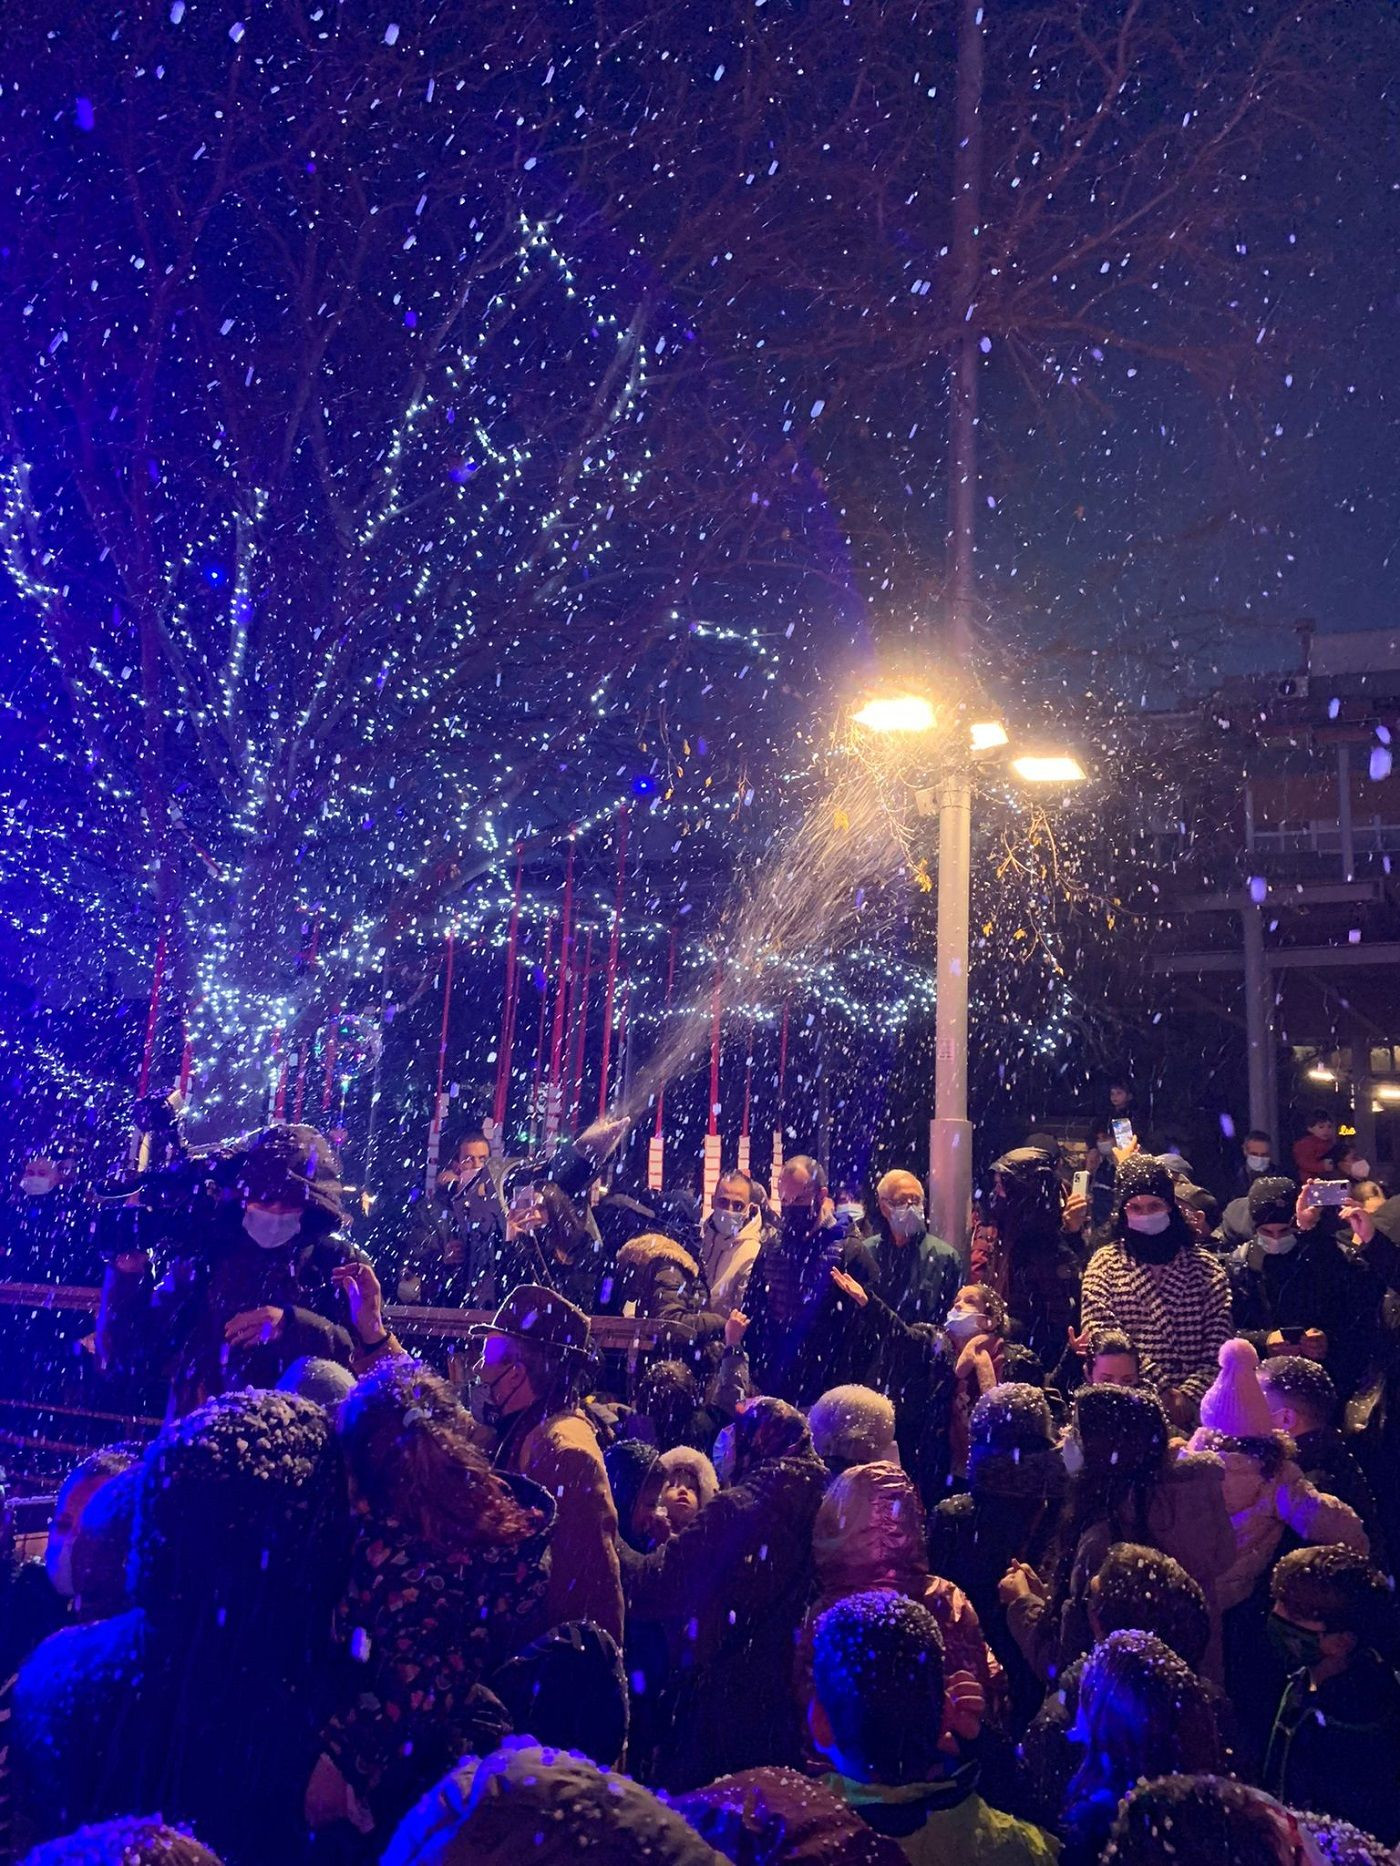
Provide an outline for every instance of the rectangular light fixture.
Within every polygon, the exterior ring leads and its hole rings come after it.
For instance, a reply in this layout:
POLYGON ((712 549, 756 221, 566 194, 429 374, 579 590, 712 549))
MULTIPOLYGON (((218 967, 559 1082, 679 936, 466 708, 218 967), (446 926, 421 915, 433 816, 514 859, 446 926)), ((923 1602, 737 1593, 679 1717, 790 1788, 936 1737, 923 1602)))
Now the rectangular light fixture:
POLYGON ((935 722, 935 711, 928 700, 918 695, 905 694, 872 699, 854 715, 855 723, 870 731, 879 733, 920 732, 929 730, 935 722))
POLYGON ((1086 780, 1086 773, 1077 759, 1068 754, 1032 755, 1020 757, 1013 761, 1012 770, 1023 780, 1034 783, 1077 783, 1086 780))
POLYGON ((978 752, 991 750, 1008 744, 1008 736, 1004 725, 999 721, 974 722, 970 728, 970 741, 972 752, 978 752))

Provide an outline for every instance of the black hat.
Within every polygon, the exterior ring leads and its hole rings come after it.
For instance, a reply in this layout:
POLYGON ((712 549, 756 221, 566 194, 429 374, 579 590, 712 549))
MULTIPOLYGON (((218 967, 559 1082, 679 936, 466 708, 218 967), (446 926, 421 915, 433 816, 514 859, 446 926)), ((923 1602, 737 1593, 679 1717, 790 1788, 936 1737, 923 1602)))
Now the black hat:
POLYGON ((1170 1207, 1174 1206, 1176 1187, 1168 1166, 1155 1156, 1144 1154, 1132 1154, 1119 1163, 1116 1180, 1116 1204, 1119 1211, 1131 1197, 1150 1196, 1159 1198, 1170 1207))
POLYGON ((583 1311, 554 1291, 536 1284, 522 1284, 512 1291, 501 1304, 491 1322, 481 1333, 503 1335, 552 1352, 562 1357, 582 1359, 588 1355, 590 1344, 590 1323, 583 1311))
POLYGON ((1251 1222, 1256 1230, 1263 1224, 1290 1223, 1295 1219, 1297 1191, 1292 1181, 1282 1176, 1262 1176, 1253 1182, 1248 1192, 1248 1203, 1251 1222))
POLYGON ((617 1440, 604 1452, 604 1461, 617 1513, 620 1533, 629 1546, 642 1547, 632 1532, 632 1516, 646 1483, 659 1462, 659 1452, 655 1446, 635 1438, 617 1440))
POLYGON ((244 1142, 234 1181, 250 1201, 273 1201, 298 1199, 338 1220, 343 1217, 340 1161, 330 1143, 318 1131, 306 1124, 277 1123, 254 1133, 244 1142))

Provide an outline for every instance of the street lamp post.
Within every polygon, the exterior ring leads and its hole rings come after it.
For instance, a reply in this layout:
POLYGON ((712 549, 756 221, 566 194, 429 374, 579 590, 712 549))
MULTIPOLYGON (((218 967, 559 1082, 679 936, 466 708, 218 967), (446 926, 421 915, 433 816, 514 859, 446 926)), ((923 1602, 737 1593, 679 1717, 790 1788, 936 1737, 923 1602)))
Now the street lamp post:
POLYGON ((937 957, 935 1023, 935 1104, 930 1129, 929 1195, 932 1229, 962 1252, 966 1251, 972 1187, 972 1129, 968 1114, 968 1058, 971 877, 971 773, 965 761, 958 759, 956 768, 946 773, 938 787, 937 957))
MULTIPOLYGON (((969 979, 970 967, 972 759, 1007 746, 1009 737, 999 721, 973 722, 963 743, 961 728, 943 755, 936 789, 915 789, 915 802, 921 816, 938 812, 934 1114, 930 1123, 929 1164, 930 1221, 935 1232, 956 1247, 967 1265, 972 1184, 972 1128, 968 1111, 969 979)), ((873 733, 923 738, 939 723, 936 707, 922 696, 906 693, 870 699, 854 716, 856 724, 873 733)), ((1035 751, 1015 757, 1010 768, 1023 782, 1068 785, 1084 780, 1085 774, 1077 759, 1064 751, 1035 751)))

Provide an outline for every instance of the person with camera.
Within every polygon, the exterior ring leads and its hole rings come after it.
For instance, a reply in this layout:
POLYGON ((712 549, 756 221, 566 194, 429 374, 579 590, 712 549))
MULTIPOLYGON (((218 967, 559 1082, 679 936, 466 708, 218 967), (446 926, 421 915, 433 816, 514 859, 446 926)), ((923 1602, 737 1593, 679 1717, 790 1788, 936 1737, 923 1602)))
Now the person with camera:
POLYGON ((1253 1236, 1228 1258, 1234 1329, 1250 1336, 1262 1353, 1304 1355, 1324 1363, 1343 1403, 1352 1396, 1378 1348, 1383 1290, 1379 1278, 1338 1240, 1335 1207, 1327 1203, 1333 1183, 1307 1180, 1300 1191, 1282 1176, 1257 1178, 1247 1197, 1253 1236))
POLYGON ((368 1259, 339 1232, 344 1217, 338 1160, 328 1142, 310 1126, 277 1124, 255 1133, 245 1146, 209 1164, 220 1193, 197 1190, 173 1226, 166 1224, 170 1250, 158 1280, 139 1231, 109 1256, 97 1323, 97 1347, 103 1367, 132 1376, 161 1371, 169 1380, 168 1413, 178 1417, 216 1394, 245 1387, 272 1388, 289 1365, 307 1355, 350 1365, 383 1345, 356 1334, 348 1296, 336 1271, 368 1259))

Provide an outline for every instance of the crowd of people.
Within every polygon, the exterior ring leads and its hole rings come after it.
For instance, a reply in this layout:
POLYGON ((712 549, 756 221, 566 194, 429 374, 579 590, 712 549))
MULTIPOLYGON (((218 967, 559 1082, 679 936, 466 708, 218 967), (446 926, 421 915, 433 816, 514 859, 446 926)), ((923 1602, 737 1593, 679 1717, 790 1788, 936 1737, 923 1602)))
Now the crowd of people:
POLYGON ((536 1159, 501 1162, 481 1135, 464 1139, 392 1269, 349 1241, 338 1161, 313 1129, 279 1124, 253 1137, 182 1221, 112 1234, 91 1355, 107 1377, 161 1383, 167 1422, 148 1442, 111 1445, 78 1463, 57 1492, 42 1565, 10 1554, 0 1601, 0 1851, 47 1866, 78 1859, 187 1866, 542 1861, 798 1863, 1313 1863, 1387 1861, 1400 1837, 1400 1640, 1388 1552, 1400 1545, 1393 1381, 1400 1366, 1400 1207, 1319 1115, 1280 1170, 1268 1135, 1242 1141, 1238 1185, 1205 1190, 1184 1160, 1103 1123, 1077 1154, 1038 1134, 992 1163, 966 1240, 934 1236, 920 1178, 893 1168, 868 1191, 832 1187, 816 1158, 789 1158, 773 1186, 727 1170, 709 1206, 608 1177, 617 1130, 600 1126, 536 1159), (490 1313, 462 1350, 408 1354, 388 1301, 490 1313))

